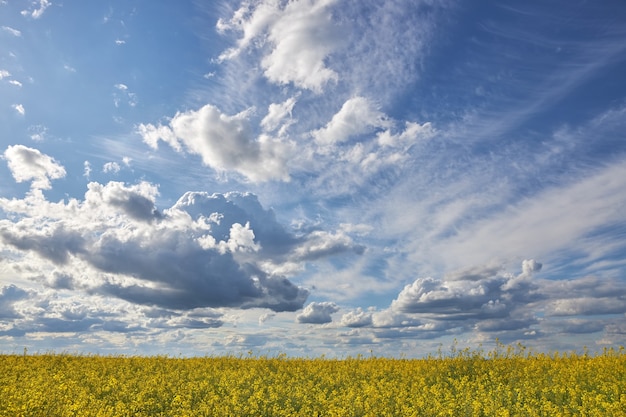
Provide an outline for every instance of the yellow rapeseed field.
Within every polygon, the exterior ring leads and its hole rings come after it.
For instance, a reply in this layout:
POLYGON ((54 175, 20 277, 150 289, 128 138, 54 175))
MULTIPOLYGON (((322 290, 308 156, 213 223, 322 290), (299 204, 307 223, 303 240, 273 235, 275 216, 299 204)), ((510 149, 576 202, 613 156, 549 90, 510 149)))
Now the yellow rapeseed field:
POLYGON ((623 348, 606 350, 600 355, 577 354, 533 354, 511 348, 483 354, 466 350, 424 359, 394 359, 362 357, 345 359, 268 357, 213 357, 191 358, 112 356, 84 356, 64 354, 16 355, 0 355, 0 416, 91 416, 448 416, 626 416, 626 355, 623 348))

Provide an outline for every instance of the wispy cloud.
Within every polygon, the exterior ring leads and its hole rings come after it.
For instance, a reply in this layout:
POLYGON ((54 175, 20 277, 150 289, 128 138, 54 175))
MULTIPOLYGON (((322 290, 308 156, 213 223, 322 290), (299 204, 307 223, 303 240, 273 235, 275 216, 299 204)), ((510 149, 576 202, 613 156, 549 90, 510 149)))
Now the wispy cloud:
POLYGON ((47 8, 53 4, 48 0, 39 0, 38 2, 36 1, 33 2, 33 6, 30 9, 22 10, 21 14, 24 16, 29 16, 35 19, 39 19, 43 15, 47 8))
POLYGON ((16 37, 20 37, 22 35, 21 31, 8 26, 1 26, 1 29, 5 32, 11 35, 16 37))

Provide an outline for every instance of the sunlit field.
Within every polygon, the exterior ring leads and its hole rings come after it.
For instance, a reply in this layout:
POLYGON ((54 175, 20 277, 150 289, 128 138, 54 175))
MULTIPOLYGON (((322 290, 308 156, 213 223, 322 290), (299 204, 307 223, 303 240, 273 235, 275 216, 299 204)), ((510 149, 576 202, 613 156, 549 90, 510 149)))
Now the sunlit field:
POLYGON ((626 353, 623 348, 606 350, 598 355, 566 353, 535 354, 518 347, 501 349, 486 353, 466 350, 420 359, 395 359, 364 357, 342 359, 269 357, 212 357, 190 358, 110 356, 85 356, 64 354, 0 355, 0 416, 12 416, 317 416, 626 416, 626 353))

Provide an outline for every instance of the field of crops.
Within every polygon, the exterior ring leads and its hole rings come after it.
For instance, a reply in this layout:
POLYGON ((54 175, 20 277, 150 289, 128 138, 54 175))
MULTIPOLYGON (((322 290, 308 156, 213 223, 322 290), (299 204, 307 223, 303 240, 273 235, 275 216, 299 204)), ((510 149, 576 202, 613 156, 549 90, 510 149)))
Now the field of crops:
POLYGON ((496 351, 486 354, 464 351, 417 360, 373 358, 324 359, 297 359, 282 357, 209 357, 195 358, 53 355, 0 355, 0 416, 317 416, 599 416, 626 416, 626 353, 621 349, 605 351, 602 355, 572 354, 529 354, 519 350, 496 351))

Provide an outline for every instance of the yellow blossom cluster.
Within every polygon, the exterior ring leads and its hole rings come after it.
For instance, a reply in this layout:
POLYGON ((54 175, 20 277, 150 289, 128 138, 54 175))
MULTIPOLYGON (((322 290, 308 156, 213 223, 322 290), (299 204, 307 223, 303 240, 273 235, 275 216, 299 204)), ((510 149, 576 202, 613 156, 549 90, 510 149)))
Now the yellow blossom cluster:
POLYGON ((487 354, 465 351, 423 359, 397 359, 362 357, 344 359, 269 357, 205 357, 191 358, 116 356, 86 356, 62 354, 24 355, 0 355, 0 416, 103 416, 441 416, 626 416, 626 352, 622 348, 605 350, 603 354, 530 354, 518 349, 491 352, 487 354))

